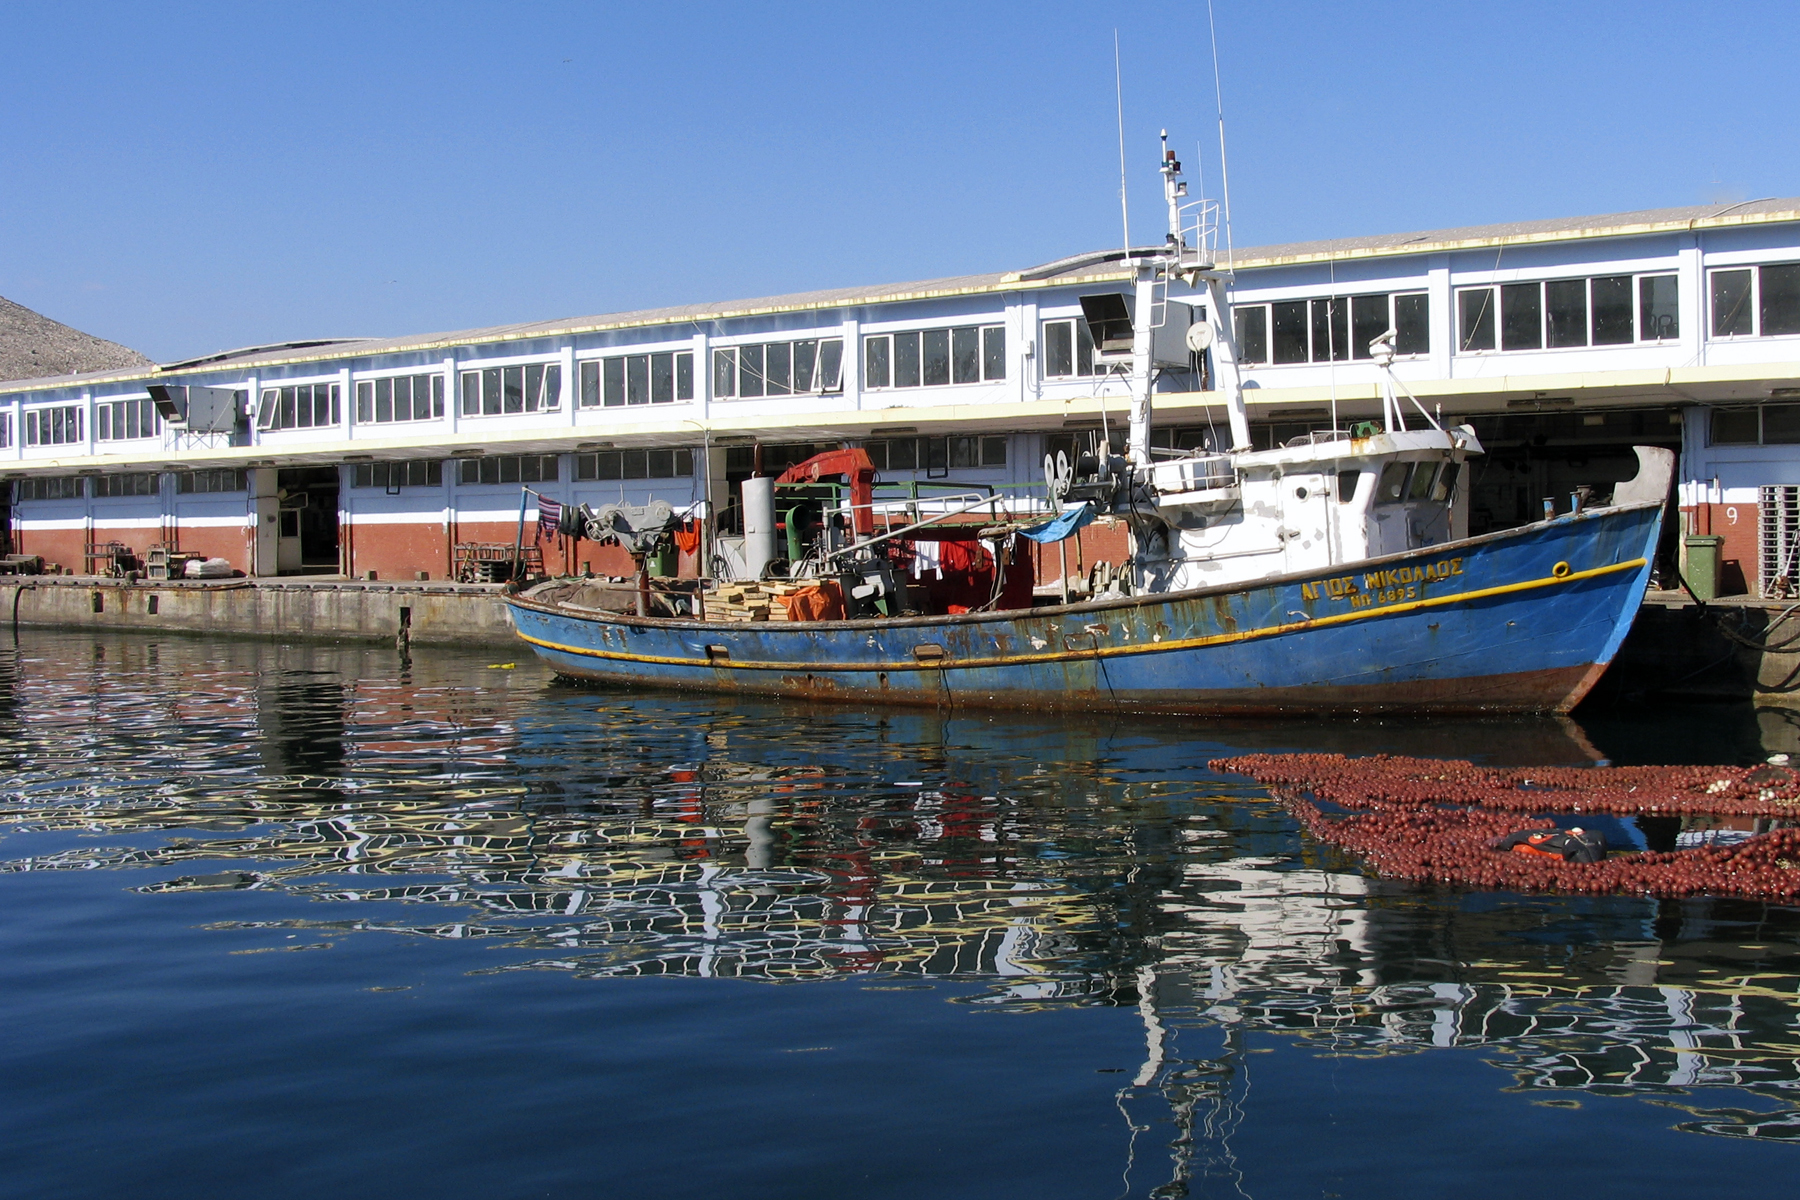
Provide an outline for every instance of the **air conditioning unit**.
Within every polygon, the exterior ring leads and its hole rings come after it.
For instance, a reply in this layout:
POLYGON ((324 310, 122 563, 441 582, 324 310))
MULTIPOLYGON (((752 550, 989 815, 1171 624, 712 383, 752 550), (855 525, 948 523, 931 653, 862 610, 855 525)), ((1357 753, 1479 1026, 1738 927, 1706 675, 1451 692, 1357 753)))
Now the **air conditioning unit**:
POLYGON ((187 385, 150 385, 147 389, 159 415, 169 428, 194 433, 229 433, 237 428, 240 420, 244 393, 235 389, 187 385))
MULTIPOLYGON (((1078 297, 1094 344, 1096 360, 1109 363, 1127 362, 1132 352, 1135 333, 1132 296, 1116 293, 1078 297)), ((1190 351, 1186 338, 1188 329, 1195 321, 1195 308, 1185 303, 1169 300, 1162 324, 1152 330, 1151 366, 1187 370, 1191 364, 1190 351)))

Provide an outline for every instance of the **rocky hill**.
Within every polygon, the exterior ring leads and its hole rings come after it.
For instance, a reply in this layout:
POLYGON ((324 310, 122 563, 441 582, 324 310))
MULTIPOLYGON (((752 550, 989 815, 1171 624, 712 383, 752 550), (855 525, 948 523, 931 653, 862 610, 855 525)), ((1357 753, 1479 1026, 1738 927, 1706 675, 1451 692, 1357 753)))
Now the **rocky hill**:
POLYGON ((127 347, 92 336, 0 297, 0 380, 32 379, 83 372, 151 365, 151 360, 127 347))

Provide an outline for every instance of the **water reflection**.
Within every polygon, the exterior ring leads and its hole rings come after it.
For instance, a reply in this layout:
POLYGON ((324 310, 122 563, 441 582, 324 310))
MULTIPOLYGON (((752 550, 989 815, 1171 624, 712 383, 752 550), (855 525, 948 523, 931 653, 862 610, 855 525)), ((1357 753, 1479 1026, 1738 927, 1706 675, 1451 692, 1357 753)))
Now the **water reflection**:
POLYGON ((1793 909, 1727 902, 1517 898, 1430 892, 1365 878, 1349 860, 1302 838, 1280 808, 1247 782, 1210 775, 1205 760, 1226 752, 1295 749, 1454 755, 1507 763, 1590 762, 1646 755, 1740 757, 1762 752, 1755 717, 1719 711, 1660 730, 1637 722, 1289 726, 968 718, 622 697, 555 686, 533 667, 429 655, 402 665, 390 651, 42 635, 0 661, 3 872, 123 871, 141 894, 243 890, 302 900, 287 916, 222 925, 439 939, 485 939, 510 951, 492 970, 804 980, 868 974, 981 982, 970 1003, 1016 1009, 1074 1005, 1134 1006, 1145 1028, 1144 1057, 1119 1095, 1134 1130, 1157 1131, 1170 1183, 1236 1176, 1225 1147, 1241 1108, 1247 1038, 1274 1034, 1323 1056, 1386 1056, 1468 1048, 1510 1074, 1513 1087, 1548 1096, 1630 1095, 1673 1106, 1676 1129, 1735 1137, 1800 1140, 1800 920, 1793 909))

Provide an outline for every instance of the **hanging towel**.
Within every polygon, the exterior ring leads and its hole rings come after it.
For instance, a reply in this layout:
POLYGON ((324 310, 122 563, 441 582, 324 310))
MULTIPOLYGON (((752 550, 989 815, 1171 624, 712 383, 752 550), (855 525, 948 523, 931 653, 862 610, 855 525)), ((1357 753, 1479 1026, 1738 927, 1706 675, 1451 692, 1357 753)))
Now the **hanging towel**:
POLYGON ((928 572, 938 572, 940 564, 939 553, 939 543, 933 540, 921 540, 921 541, 905 543, 912 553, 912 571, 914 578, 921 578, 928 572))
POLYGON ((1049 544, 1062 541, 1092 521, 1097 513, 1092 502, 1083 502, 1078 506, 1067 508, 1054 519, 1019 531, 1020 535, 1042 544, 1049 544))
POLYGON ((542 540, 552 537, 558 532, 563 507, 559 502, 540 495, 538 501, 537 539, 542 540))
POLYGON ((678 550, 683 554, 692 555, 698 551, 701 539, 701 523, 697 520, 689 520, 674 531, 674 540, 678 550))

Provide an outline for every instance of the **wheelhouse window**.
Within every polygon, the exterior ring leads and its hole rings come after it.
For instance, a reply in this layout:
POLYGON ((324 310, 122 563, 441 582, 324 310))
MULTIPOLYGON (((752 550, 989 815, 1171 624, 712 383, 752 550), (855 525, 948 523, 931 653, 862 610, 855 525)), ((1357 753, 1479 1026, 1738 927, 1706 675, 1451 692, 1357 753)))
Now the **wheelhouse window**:
POLYGON ((1675 339, 1680 333, 1677 277, 1666 274, 1620 275, 1540 281, 1458 289, 1458 352, 1533 350, 1629 344, 1675 339))
POLYGON ((78 404, 52 407, 28 409, 24 413, 25 445, 66 445, 83 441, 83 409, 78 404))
POLYGON ((559 461, 557 455, 526 455, 522 456, 500 456, 459 460, 458 482, 462 484, 507 484, 545 482, 553 482, 559 479, 559 461))
POLYGON ((258 430, 269 431, 336 426, 341 420, 340 386, 334 383, 316 383, 263 389, 260 395, 257 423, 258 430))
POLYGON ((902 388, 944 386, 997 381, 1005 378, 1005 332, 1002 326, 965 326, 961 327, 869 335, 864 338, 865 386, 871 388, 902 388))
POLYGON ((356 387, 357 402, 356 419, 359 424, 421 421, 443 417, 445 405, 445 382, 443 374, 436 372, 358 381, 356 387))
POLYGON ((717 398, 758 398, 768 396, 828 394, 842 391, 843 338, 810 338, 721 348, 713 351, 713 395, 717 398))
POLYGON ((1712 337, 1717 338, 1748 336, 1773 336, 1800 333, 1800 264, 1771 264, 1753 267, 1720 269, 1709 272, 1712 337))
POLYGON ((96 403, 94 413, 95 434, 98 441, 134 440, 158 436, 162 431, 162 424, 151 399, 140 398, 96 403))
POLYGON ((619 406, 678 402, 694 400, 693 352, 684 351, 618 356, 579 363, 579 403, 580 407, 619 406))
POLYGON ((693 451, 689 448, 653 449, 607 451, 577 455, 575 459, 575 477, 577 481, 661 479, 685 478, 694 475, 693 451))
POLYGON ((356 464, 353 470, 351 486, 358 489, 382 489, 394 494, 404 487, 441 487, 443 481, 442 460, 416 459, 356 464))
POLYGON ((1429 298, 1425 292, 1412 293, 1376 293, 1233 306, 1234 330, 1240 362, 1247 364, 1298 364, 1372 359, 1371 343, 1392 328, 1396 354, 1411 355, 1429 353, 1429 298))
POLYGON ((463 416, 505 415, 552 410, 560 408, 562 375, 560 363, 526 364, 461 371, 459 381, 460 411, 463 416))

